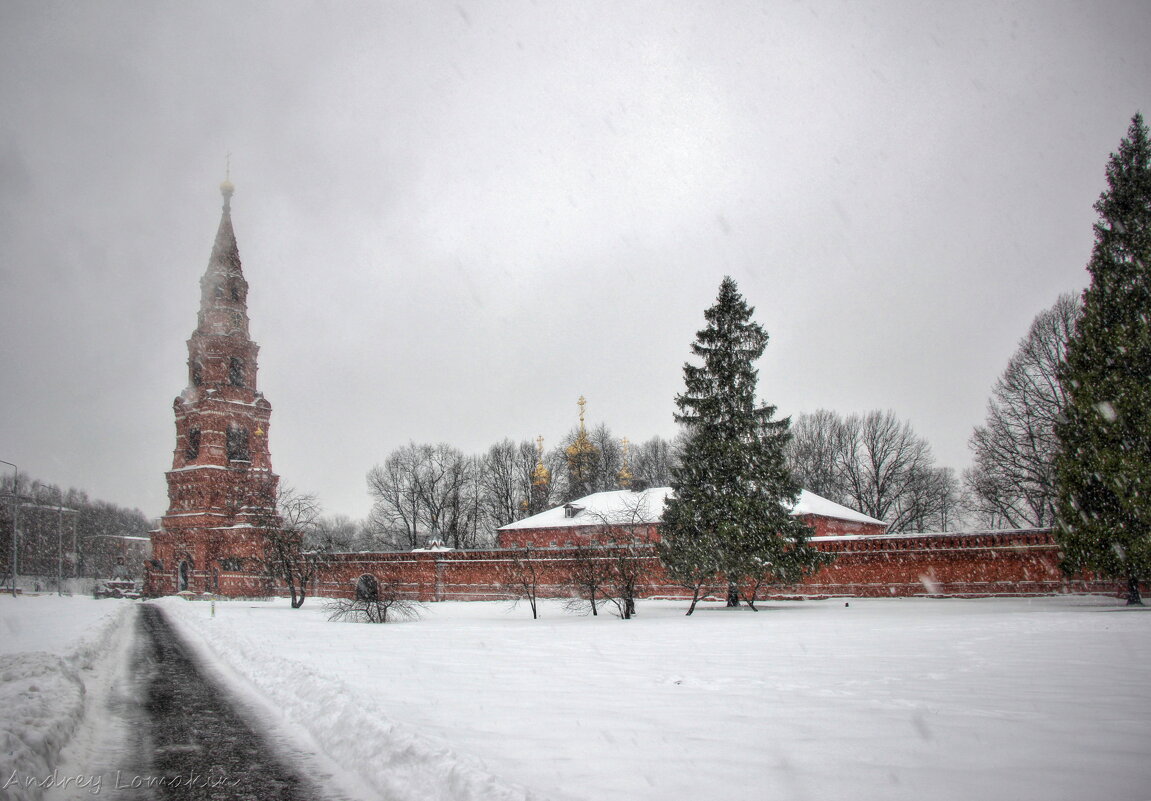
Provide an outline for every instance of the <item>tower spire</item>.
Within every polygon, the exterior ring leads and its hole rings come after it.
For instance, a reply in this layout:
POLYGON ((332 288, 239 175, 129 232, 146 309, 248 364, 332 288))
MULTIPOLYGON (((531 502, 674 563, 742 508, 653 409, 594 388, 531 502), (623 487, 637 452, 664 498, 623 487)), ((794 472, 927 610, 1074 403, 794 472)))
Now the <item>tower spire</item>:
POLYGON ((239 332, 246 338, 248 334, 248 323, 246 303, 248 285, 243 275, 237 242, 231 216, 230 201, 236 189, 227 177, 219 186, 223 201, 221 215, 208 266, 201 280, 201 303, 197 330, 205 334, 228 335, 239 332))
POLYGON ((275 502, 279 478, 273 473, 267 438, 271 406, 256 387, 258 346, 249 336, 246 300, 248 285, 243 275, 230 214, 230 200, 235 190, 227 176, 220 186, 224 204, 209 263, 201 279, 201 303, 196 327, 188 341, 188 385, 173 402, 176 431, 172 468, 167 474, 170 508, 151 538, 158 566, 148 574, 152 593, 190 590, 252 595, 263 584, 258 575, 262 544, 258 529, 276 524, 275 502))

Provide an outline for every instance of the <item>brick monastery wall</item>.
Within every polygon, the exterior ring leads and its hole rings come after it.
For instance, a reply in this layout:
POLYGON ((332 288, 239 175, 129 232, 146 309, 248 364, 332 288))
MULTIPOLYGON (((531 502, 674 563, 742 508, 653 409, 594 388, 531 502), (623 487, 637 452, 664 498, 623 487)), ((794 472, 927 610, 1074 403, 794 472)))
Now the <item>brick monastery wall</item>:
MULTIPOLYGON (((835 561, 798 586, 768 588, 766 598, 826 597, 831 596, 871 597, 949 596, 964 597, 1041 595, 1063 593, 1122 594, 1117 582, 1065 578, 1058 567, 1059 550, 1048 529, 988 532, 817 538, 812 541, 816 549, 835 554, 835 561)), ((526 558, 523 549, 341 554, 331 554, 312 590, 316 595, 352 597, 357 578, 368 573, 382 582, 395 581, 405 596, 427 602, 446 600, 492 600, 513 597, 516 593, 506 585, 508 577, 516 571, 516 560, 526 558)), ((581 553, 576 547, 534 548, 526 552, 538 573, 539 597, 569 597, 567 578, 581 553)), ((643 597, 689 598, 687 590, 669 582, 652 546, 641 546, 642 558, 649 571, 643 597)), ((595 549, 608 558, 612 549, 595 549)))

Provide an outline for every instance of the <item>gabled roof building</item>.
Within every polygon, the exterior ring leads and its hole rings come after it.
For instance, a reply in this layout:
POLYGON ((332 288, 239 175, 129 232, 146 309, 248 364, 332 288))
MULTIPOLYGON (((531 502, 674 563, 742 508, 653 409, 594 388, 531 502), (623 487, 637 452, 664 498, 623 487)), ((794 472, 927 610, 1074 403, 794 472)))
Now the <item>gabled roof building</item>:
MULTIPOLYGON (((658 541, 664 506, 672 491, 668 486, 635 491, 627 490, 599 492, 504 526, 497 530, 497 540, 500 548, 526 547, 559 547, 601 542, 606 528, 630 529, 642 539, 652 542, 658 541)), ((804 490, 790 513, 811 525, 815 537, 854 535, 880 535, 886 532, 886 523, 804 490)))

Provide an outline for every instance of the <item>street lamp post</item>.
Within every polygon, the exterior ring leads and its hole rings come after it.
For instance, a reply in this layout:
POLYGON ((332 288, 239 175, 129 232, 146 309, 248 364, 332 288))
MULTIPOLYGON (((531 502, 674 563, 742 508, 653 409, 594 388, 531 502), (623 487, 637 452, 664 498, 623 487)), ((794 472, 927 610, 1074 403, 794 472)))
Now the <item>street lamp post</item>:
POLYGON ((17 596, 16 578, 17 574, 17 537, 19 504, 17 495, 18 489, 18 469, 17 465, 0 459, 0 463, 13 467, 14 471, 14 476, 11 495, 13 512, 12 521, 11 575, 11 590, 13 598, 17 596))
MULTIPOLYGON (((58 504, 56 508, 57 514, 57 532, 58 542, 57 565, 57 593, 59 597, 63 595, 62 587, 63 575, 63 516, 65 512, 69 512, 78 516, 78 510, 70 508, 64 506, 64 496, 62 490, 58 487, 53 487, 57 495, 58 504)), ((75 536, 75 526, 74 528, 74 538, 75 536)))
POLYGON ((59 501, 57 523, 58 545, 57 576, 57 584, 58 596, 62 596, 62 579, 63 573, 62 566, 63 556, 62 541, 63 543, 62 530, 63 512, 64 510, 62 493, 59 493, 59 501))

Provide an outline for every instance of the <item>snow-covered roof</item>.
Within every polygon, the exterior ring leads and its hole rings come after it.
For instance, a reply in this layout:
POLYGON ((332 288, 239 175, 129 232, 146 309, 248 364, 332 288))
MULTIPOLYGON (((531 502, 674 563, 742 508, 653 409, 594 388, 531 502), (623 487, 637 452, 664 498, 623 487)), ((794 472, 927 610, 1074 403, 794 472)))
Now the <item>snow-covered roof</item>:
POLYGON ((570 527, 580 527, 607 523, 614 524, 661 522, 665 501, 672 491, 667 486, 639 491, 621 490, 595 493, 504 526, 500 530, 570 527), (569 506, 579 513, 568 517, 569 506))
POLYGON ((800 498, 790 512, 794 515, 801 515, 808 514, 862 523, 885 525, 884 521, 873 518, 853 509, 834 502, 806 490, 801 490, 800 498))
MULTIPOLYGON (((596 493, 501 527, 500 531, 523 529, 578 527, 601 524, 656 523, 661 522, 665 503, 672 494, 670 486, 637 491, 621 490, 596 493), (569 516, 569 506, 574 513, 569 516)), ((802 489, 800 496, 791 513, 796 516, 809 514, 861 523, 885 525, 881 521, 802 489)))

